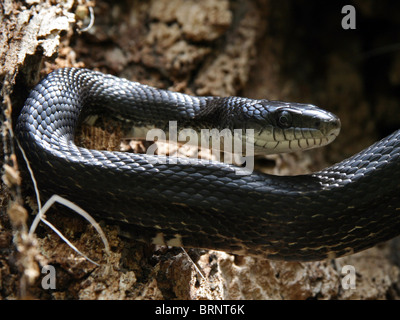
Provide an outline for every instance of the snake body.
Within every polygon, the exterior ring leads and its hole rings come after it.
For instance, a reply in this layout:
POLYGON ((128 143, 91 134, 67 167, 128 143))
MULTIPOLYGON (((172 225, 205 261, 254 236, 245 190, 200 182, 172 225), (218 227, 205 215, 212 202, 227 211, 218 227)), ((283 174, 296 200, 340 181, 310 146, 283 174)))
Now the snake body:
POLYGON ((29 160, 42 195, 46 197, 56 193, 76 203, 95 216, 115 221, 134 237, 152 243, 223 250, 233 253, 255 255, 275 259, 307 261, 325 259, 360 251, 398 235, 400 230, 400 130, 346 160, 313 174, 296 176, 275 176, 254 172, 247 175, 237 175, 233 165, 202 160, 191 163, 152 160, 169 159, 150 155, 84 149, 74 144, 74 134, 81 112, 113 112, 142 124, 152 123, 163 126, 167 120, 174 120, 191 127, 213 127, 218 123, 219 128, 252 127, 256 129, 256 144, 271 145, 262 131, 268 131, 276 138, 271 148, 278 151, 323 145, 333 140, 328 136, 337 134, 339 122, 334 116, 312 106, 242 98, 197 97, 154 88, 90 70, 69 68, 57 70, 46 77, 31 92, 22 110, 16 125, 17 137, 29 160), (305 123, 315 126, 308 131, 297 128, 305 123), (266 130, 260 123, 267 120, 266 130), (321 132, 329 137, 323 138, 321 132))

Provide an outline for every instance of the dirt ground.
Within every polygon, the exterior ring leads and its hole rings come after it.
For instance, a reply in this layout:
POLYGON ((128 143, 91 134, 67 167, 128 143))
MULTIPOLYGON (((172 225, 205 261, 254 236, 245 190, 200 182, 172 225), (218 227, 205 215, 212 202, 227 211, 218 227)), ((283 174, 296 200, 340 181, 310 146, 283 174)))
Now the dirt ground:
MULTIPOLYGON (((316 0, 281 1, 265 0, 195 0, 45 1, 6 1, 1 5, 3 22, 1 27, 4 38, 0 43, 2 91, 2 144, 0 158, 4 158, 3 179, 0 195, 0 299, 32 298, 41 299, 398 299, 400 295, 400 253, 397 239, 350 256, 312 263, 270 261, 220 252, 192 249, 185 253, 179 248, 149 246, 118 235, 118 227, 101 221, 111 246, 111 254, 107 259, 101 241, 93 228, 75 215, 58 207, 46 215, 71 242, 91 258, 101 263, 98 267, 79 256, 46 226, 40 225, 33 238, 25 233, 35 208, 29 181, 20 181, 18 170, 27 170, 13 156, 15 145, 11 134, 14 123, 29 91, 40 77, 57 68, 71 66, 95 69, 161 88, 199 95, 240 96, 312 103, 335 113, 341 118, 342 130, 336 141, 325 148, 301 153, 266 157, 256 162, 259 170, 276 174, 299 174, 312 172, 352 155, 400 127, 400 46, 397 41, 400 30, 400 4, 389 1, 355 0, 324 3, 316 0), (343 30, 341 23, 343 18, 342 7, 349 3, 357 9, 356 30, 343 30), (48 264, 55 267, 57 276, 56 289, 43 289, 41 268, 48 264), (342 282, 346 265, 353 266, 356 273, 356 289, 346 289, 342 282), (201 271, 202 276, 195 269, 194 262, 201 271)), ((122 133, 113 126, 104 125, 96 128, 83 128, 79 139, 93 148, 119 149, 122 133)))

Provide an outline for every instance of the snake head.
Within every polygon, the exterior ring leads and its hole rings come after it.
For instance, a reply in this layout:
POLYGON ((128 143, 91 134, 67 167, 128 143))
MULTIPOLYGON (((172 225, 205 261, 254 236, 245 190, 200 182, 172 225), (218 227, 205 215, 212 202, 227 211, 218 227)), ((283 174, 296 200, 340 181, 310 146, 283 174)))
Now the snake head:
POLYGON ((290 152, 309 149, 326 145, 333 141, 339 135, 341 123, 338 117, 334 114, 309 104, 291 103, 278 101, 260 100, 253 100, 253 102, 242 107, 241 114, 236 118, 240 121, 235 121, 235 128, 240 127, 244 129, 254 129, 254 139, 255 151, 257 154, 264 153, 279 153, 290 152))

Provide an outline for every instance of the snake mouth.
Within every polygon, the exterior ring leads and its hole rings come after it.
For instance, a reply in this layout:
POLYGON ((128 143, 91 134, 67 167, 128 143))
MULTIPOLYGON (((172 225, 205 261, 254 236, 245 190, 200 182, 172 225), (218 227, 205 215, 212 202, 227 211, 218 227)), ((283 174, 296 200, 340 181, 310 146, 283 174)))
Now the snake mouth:
POLYGON ((340 122, 335 124, 325 132, 317 129, 310 129, 292 128, 286 129, 268 128, 257 133, 254 138, 255 154, 264 154, 285 153, 311 149, 326 146, 336 139, 340 132, 340 122))
POLYGON ((330 139, 328 137, 324 138, 316 138, 300 139, 285 141, 264 141, 260 140, 255 142, 255 154, 267 154, 286 153, 298 151, 307 150, 319 147, 322 147, 328 144, 334 140, 334 138, 330 139))

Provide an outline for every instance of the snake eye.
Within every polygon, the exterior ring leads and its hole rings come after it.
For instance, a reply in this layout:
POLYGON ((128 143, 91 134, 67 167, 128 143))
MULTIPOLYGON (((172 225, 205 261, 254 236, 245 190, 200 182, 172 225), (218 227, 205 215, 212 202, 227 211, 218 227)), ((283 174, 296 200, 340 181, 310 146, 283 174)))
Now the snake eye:
POLYGON ((278 116, 278 125, 282 128, 287 128, 291 126, 292 122, 292 116, 290 112, 286 111, 281 111, 278 116))

